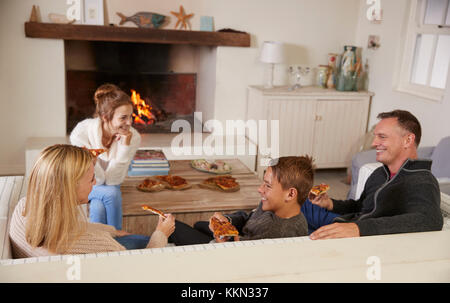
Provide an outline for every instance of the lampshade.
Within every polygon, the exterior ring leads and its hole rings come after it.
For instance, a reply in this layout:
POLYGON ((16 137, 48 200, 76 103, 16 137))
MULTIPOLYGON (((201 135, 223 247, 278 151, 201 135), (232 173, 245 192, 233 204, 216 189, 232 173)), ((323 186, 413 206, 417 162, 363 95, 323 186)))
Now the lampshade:
POLYGON ((265 63, 282 63, 284 60, 284 47, 283 43, 279 42, 269 41, 265 41, 263 44, 261 49, 260 60, 261 61, 265 63))

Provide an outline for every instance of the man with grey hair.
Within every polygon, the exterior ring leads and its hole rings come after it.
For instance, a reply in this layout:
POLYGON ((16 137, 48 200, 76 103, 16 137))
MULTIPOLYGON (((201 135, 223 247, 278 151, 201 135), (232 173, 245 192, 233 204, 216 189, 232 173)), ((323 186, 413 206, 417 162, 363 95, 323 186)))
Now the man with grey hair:
MULTIPOLYGON (((317 197, 309 204, 305 203, 304 207, 317 208, 326 216, 332 217, 331 224, 322 225, 310 235, 311 239, 322 239, 352 237, 398 233, 433 231, 442 230, 443 220, 440 208, 440 192, 438 182, 431 172, 431 160, 418 159, 417 150, 421 137, 421 127, 417 118, 408 111, 395 110, 390 112, 381 113, 377 116, 380 120, 374 130, 374 139, 372 144, 376 149, 376 161, 383 163, 382 167, 377 168, 367 180, 363 192, 358 200, 340 200, 330 199, 326 193, 317 197)), ((306 214, 307 219, 312 220, 306 214)))

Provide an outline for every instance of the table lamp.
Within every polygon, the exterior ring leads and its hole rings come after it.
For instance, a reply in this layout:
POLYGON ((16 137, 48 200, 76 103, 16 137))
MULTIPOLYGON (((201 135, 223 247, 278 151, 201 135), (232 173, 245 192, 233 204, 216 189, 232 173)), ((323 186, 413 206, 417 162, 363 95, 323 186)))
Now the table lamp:
POLYGON ((273 76, 274 64, 278 63, 282 63, 284 60, 284 47, 283 43, 279 42, 269 41, 265 41, 262 46, 261 51, 260 57, 260 61, 265 63, 269 63, 270 66, 268 83, 265 86, 265 88, 273 88, 273 76))

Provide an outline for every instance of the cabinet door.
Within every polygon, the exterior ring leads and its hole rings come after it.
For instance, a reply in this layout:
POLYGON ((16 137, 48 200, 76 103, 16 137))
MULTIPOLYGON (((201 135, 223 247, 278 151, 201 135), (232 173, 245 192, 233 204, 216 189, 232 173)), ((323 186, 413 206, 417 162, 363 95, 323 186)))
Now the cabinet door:
POLYGON ((366 132, 368 113, 368 100, 362 99, 346 100, 334 99, 330 100, 320 99, 317 102, 317 106, 314 136, 314 148, 313 153, 318 168, 325 167, 331 168, 334 167, 345 167, 349 165, 352 157, 358 150, 358 143, 361 137, 366 132))
POLYGON ((308 98, 297 98, 293 99, 285 98, 279 98, 275 99, 270 99, 268 106, 268 120, 279 120, 279 156, 299 156, 307 154, 312 156, 313 148, 312 149, 313 141, 315 110, 315 100, 308 98))

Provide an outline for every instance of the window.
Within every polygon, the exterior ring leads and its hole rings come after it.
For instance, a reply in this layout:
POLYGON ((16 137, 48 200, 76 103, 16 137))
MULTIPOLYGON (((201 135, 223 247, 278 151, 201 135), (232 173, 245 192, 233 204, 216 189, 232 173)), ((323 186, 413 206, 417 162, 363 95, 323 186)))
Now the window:
POLYGON ((410 93, 433 100, 441 100, 445 92, 447 80, 449 76, 450 48, 450 0, 412 0, 409 17, 402 61, 397 86, 398 90, 410 93))

